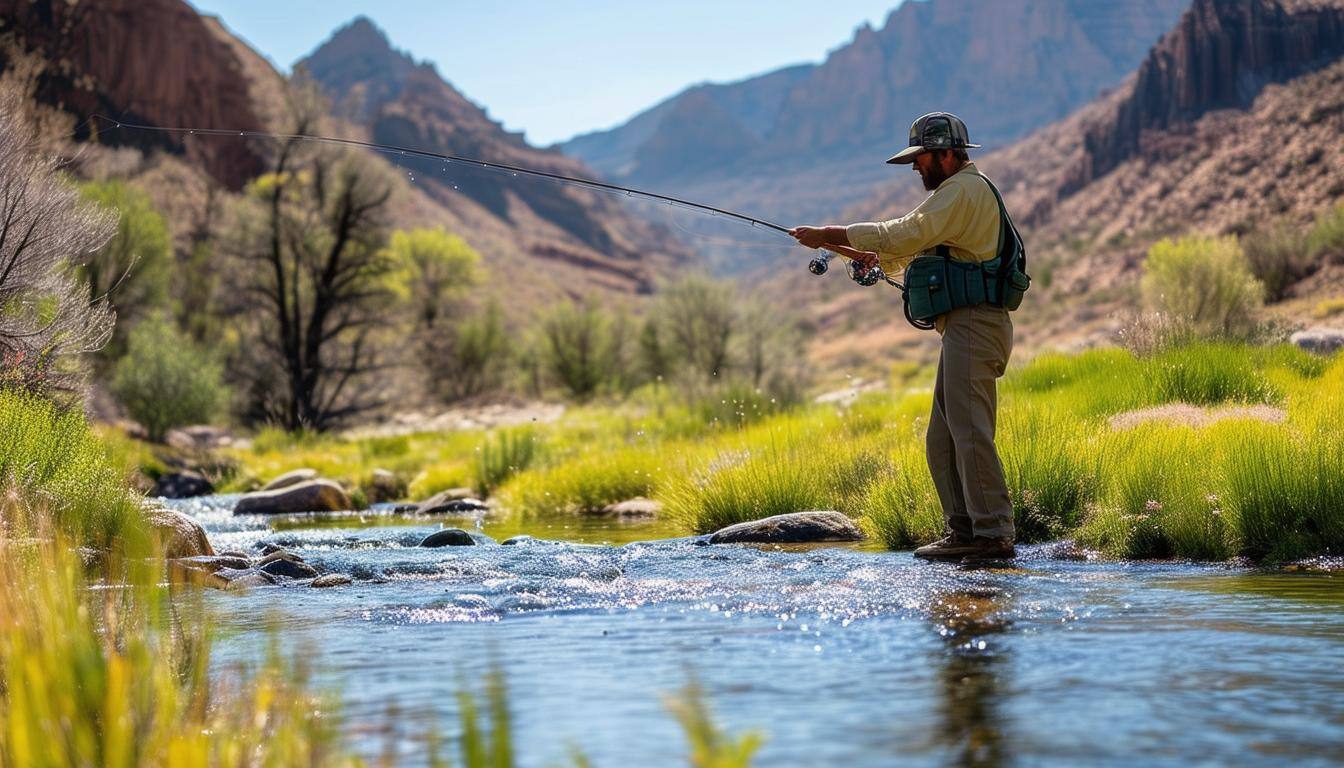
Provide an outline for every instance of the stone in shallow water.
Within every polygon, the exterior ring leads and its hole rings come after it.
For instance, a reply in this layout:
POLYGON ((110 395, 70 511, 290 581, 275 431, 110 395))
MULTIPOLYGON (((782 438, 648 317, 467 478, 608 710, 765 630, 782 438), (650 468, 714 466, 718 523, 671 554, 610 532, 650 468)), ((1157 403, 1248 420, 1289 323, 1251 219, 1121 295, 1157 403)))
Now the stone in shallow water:
POLYGON ((231 590, 273 585, 277 581, 272 575, 260 570, 254 569, 237 570, 233 569, 224 569, 215 572, 214 576, 224 581, 226 589, 231 590))
POLYGON ((860 541, 865 538, 861 530, 845 514, 835 511, 806 511, 769 517, 728 526, 712 534, 708 540, 710 544, 741 543, 799 543, 860 541))
POLYGON ((350 500, 342 487, 332 480, 318 479, 295 484, 278 490, 264 491, 244 495, 236 502, 234 514, 277 514, 350 510, 352 506, 350 500))
POLYGON ((333 573, 317 577, 310 583, 310 587, 317 588, 325 588, 348 585, 352 583, 352 579, 348 574, 333 573))
POLYGON ((181 512, 169 509, 153 502, 146 502, 144 508, 145 517, 164 557, 170 559, 215 554, 202 527, 191 517, 181 512))
POLYGON ((477 544, 476 540, 466 531, 459 528, 447 528, 435 532, 424 538, 418 546, 422 547, 473 546, 477 544))
POLYGON ((487 511, 489 507, 478 499, 472 497, 470 489, 447 489, 419 503, 415 510, 417 514, 467 513, 487 511), (466 495, 461 494, 466 491, 466 495))
POLYGON ((301 561, 280 558, 259 566, 259 570, 269 575, 295 579, 316 577, 318 574, 315 568, 301 561))
POLYGON ((150 495, 160 497, 178 499, 195 497, 214 493, 214 487, 207 478, 197 472, 189 471, 183 471, 164 474, 158 478, 150 495))

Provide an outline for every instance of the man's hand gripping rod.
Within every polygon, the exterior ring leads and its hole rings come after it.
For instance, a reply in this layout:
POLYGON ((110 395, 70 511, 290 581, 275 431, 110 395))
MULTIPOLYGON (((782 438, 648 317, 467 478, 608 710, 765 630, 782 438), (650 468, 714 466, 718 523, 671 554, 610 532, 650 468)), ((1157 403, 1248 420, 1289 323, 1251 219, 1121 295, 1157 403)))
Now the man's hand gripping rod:
POLYGON ((819 247, 823 252, 812 259, 809 265, 809 271, 816 275, 822 275, 827 272, 830 260, 837 254, 849 260, 852 265, 850 275, 855 282, 863 286, 872 286, 880 280, 884 280, 899 288, 900 284, 886 276, 883 270, 869 254, 846 246, 828 244, 819 247))

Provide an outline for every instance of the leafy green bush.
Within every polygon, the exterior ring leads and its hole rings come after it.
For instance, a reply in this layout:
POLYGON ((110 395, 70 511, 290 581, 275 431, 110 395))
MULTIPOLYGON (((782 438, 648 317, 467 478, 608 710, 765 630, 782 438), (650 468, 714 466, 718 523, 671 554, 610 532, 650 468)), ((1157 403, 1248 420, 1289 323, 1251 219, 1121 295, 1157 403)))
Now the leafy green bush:
POLYGON ((597 393, 604 383, 625 378, 624 365, 614 331, 612 318, 593 303, 561 302, 553 307, 541 321, 542 358, 549 376, 577 400, 585 400, 597 393))
POLYGON ((1340 204, 1318 217, 1307 237, 1307 248, 1312 259, 1328 258, 1334 261, 1344 261, 1344 204, 1340 204))
POLYGON ((127 354, 115 366, 111 383, 112 391, 134 419, 144 426, 151 440, 160 442, 169 429, 187 424, 205 422, 215 414, 225 398, 221 367, 211 356, 201 351, 166 319, 155 317, 141 322, 131 333, 127 354))
POLYGON ((1149 307, 1187 322, 1195 333, 1202 336, 1225 338, 1245 338, 1257 328, 1265 287, 1251 274, 1243 251, 1235 238, 1213 238, 1201 236, 1188 236, 1177 240, 1164 239, 1150 248, 1144 267, 1142 286, 1144 296, 1149 307))

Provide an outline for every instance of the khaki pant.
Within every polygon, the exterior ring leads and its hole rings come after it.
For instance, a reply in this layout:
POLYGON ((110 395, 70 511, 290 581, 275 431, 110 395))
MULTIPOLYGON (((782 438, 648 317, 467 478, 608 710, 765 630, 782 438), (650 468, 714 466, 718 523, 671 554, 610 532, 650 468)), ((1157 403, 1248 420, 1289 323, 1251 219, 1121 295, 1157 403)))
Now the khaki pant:
POLYGON ((996 379, 1003 375, 1012 349, 1013 327, 1007 310, 983 304, 955 309, 946 314, 931 417, 926 438, 927 460, 942 507, 948 533, 968 540, 973 536, 1014 537, 1013 512, 1006 487, 1002 468, 994 443, 997 405, 996 379))

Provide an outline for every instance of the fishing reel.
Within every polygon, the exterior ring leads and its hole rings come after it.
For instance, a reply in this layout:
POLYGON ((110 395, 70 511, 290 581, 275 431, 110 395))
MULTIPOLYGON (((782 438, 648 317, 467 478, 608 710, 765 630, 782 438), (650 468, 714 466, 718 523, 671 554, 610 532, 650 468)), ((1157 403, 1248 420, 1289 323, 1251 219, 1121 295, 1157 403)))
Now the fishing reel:
MULTIPOLYGON (((866 267, 854 261, 846 261, 846 270, 849 277, 858 284, 866 287, 874 285, 884 279, 885 275, 881 267, 875 264, 871 267, 866 267)), ((827 273, 831 259, 835 257, 835 253, 827 250, 823 250, 810 261, 808 267, 811 273, 819 276, 827 273)))

